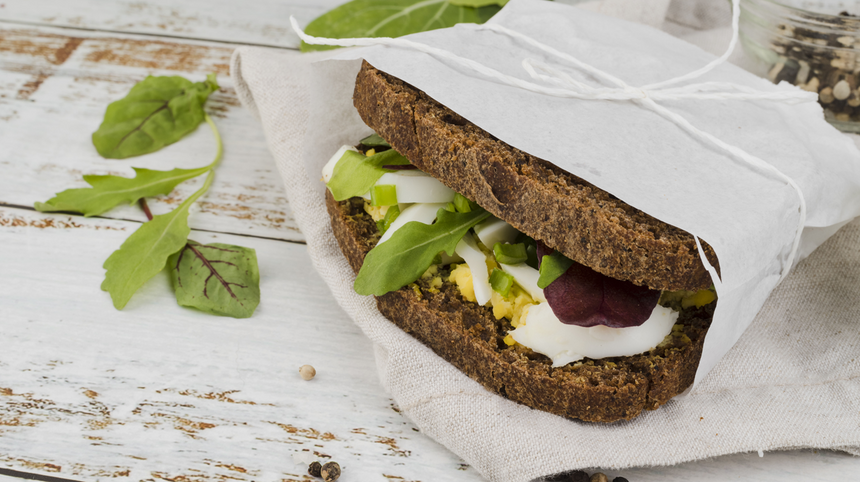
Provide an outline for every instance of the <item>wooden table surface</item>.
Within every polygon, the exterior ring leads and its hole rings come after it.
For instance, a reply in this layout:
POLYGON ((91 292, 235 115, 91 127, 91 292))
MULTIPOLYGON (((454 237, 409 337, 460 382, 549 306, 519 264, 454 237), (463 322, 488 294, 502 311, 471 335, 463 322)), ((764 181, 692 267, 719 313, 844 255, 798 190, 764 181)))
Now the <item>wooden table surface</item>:
MULTIPOLYGON (((305 456, 341 462, 344 481, 483 481, 472 467, 424 435, 398 411, 377 380, 371 344, 339 308, 312 267, 258 122, 240 106, 227 71, 231 52, 239 44, 295 49, 298 41, 287 27, 290 13, 304 23, 343 0, 145 0, 0 0, 0 343, 0 482, 32 478, 43 480, 315 480, 306 474, 305 456), (100 290, 103 260, 146 218, 136 206, 120 207, 96 218, 39 214, 31 206, 66 188, 84 187, 81 174, 132 174, 131 166, 161 169, 207 165, 215 152, 211 134, 205 127, 157 154, 121 161, 100 159, 89 141, 108 105, 147 75, 182 75, 198 81, 216 71, 222 87, 206 105, 224 137, 225 155, 212 188, 193 211, 190 222, 195 240, 228 242, 255 248, 260 262, 262 301, 253 318, 241 320, 206 315, 177 306, 164 272, 145 285, 122 312, 114 310, 106 293, 100 290), (309 383, 300 379, 296 369, 305 363, 317 367, 317 377, 309 383)), ((600 469, 612 476, 623 475, 632 482, 757 480, 860 481, 860 460, 840 452, 804 450, 728 456, 666 468, 600 469)), ((166 212, 198 187, 199 178, 149 202, 155 213, 166 212)))

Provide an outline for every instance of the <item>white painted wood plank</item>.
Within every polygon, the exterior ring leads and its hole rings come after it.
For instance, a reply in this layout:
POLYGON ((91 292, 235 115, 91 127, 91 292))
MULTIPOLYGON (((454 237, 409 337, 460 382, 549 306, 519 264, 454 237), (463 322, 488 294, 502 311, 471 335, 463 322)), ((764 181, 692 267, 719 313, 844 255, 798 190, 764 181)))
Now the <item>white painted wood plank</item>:
POLYGON ((262 300, 255 316, 246 320, 211 316, 177 306, 165 276, 157 276, 138 293, 123 311, 113 310, 107 294, 98 289, 104 274, 100 264, 138 224, 133 222, 53 216, 0 207, 0 304, 3 308, 0 318, 0 467, 80 480, 177 478, 249 480, 304 480, 305 466, 294 462, 292 454, 305 450, 337 460, 343 467, 343 481, 426 480, 480 480, 479 475, 447 450, 420 434, 395 408, 378 383, 370 343, 339 308, 311 265, 304 245, 229 235, 193 232, 196 241, 234 243, 255 248, 260 262, 262 300), (305 363, 317 367, 317 377, 308 383, 300 378, 296 369, 305 363))
MULTIPOLYGON (((449 480, 478 481, 482 478, 451 453, 422 435, 398 412, 377 381, 370 343, 341 311, 310 264, 303 245, 270 240, 195 232, 194 239, 241 244, 257 249, 261 270, 262 302, 255 316, 246 320, 210 316, 176 306, 165 275, 154 278, 121 312, 113 309, 107 295, 98 289, 103 276, 101 262, 138 225, 132 222, 47 215, 0 207, 0 306, 4 306, 0 326, 4 349, 0 353, 0 467, 80 480, 179 478, 250 480, 306 480, 303 465, 294 461, 293 454, 306 450, 341 462, 345 481, 449 480), (312 382, 300 380, 296 368, 308 362, 319 372, 312 382)), ((860 459, 842 453, 802 451, 736 455, 666 468, 602 470, 612 476, 625 476, 632 482, 656 482, 756 480, 761 482, 855 480, 860 470, 860 459)))
MULTIPOLYGON (((267 148, 258 120, 240 106, 228 74, 231 47, 202 42, 174 42, 124 35, 111 35, 43 28, 23 28, 0 23, 0 146, 0 203, 31 206, 38 201, 45 201, 61 190, 88 186, 82 180, 82 174, 115 174, 133 176, 131 166, 161 169, 198 167, 210 163, 216 151, 209 127, 204 125, 185 139, 156 153, 125 160, 101 159, 91 144, 91 133, 98 129, 108 103, 124 96, 134 83, 150 75, 182 75, 195 80, 203 80, 206 73, 217 72, 222 89, 211 96, 207 109, 218 125, 224 141, 225 155, 210 194, 192 223, 193 228, 298 241, 304 240, 294 223, 277 170, 267 148)), ((170 195, 149 202, 154 213, 166 212, 199 187, 201 179, 182 184, 170 195)), ((104 215, 110 218, 144 220, 143 212, 136 206, 124 206, 104 215)))
POLYGON ((290 48, 296 48, 300 42, 289 27, 289 17, 294 14, 302 24, 306 24, 322 13, 346 0, 262 0, 246 1, 224 0, 187 0, 180 2, 169 0, 113 0, 109 1, 83 0, 4 0, 0 7, 0 20, 4 20, 36 24, 177 37, 213 40, 236 43, 265 45, 290 48))

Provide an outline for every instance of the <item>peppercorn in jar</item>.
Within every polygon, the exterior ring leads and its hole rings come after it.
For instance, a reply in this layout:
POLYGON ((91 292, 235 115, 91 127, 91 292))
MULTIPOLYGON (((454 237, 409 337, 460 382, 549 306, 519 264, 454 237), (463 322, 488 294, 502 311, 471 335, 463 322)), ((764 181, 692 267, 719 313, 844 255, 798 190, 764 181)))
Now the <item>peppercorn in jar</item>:
POLYGON ((825 0, 741 0, 740 40, 746 52, 758 62, 762 74, 775 83, 786 81, 805 90, 818 93, 827 121, 844 132, 860 132, 860 15, 860 1, 825 0))

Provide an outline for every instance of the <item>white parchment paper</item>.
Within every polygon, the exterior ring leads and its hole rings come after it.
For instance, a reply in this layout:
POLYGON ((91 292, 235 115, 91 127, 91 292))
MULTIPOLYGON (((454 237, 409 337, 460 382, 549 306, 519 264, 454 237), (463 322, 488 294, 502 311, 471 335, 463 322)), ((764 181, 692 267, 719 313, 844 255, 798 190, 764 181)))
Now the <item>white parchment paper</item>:
MULTIPOLYGON (((413 85, 503 141, 550 162, 602 188, 642 211, 700 237, 714 248, 720 261, 722 283, 717 307, 696 378, 697 385, 739 338, 775 287, 787 262, 798 223, 800 201, 796 192, 783 181, 755 169, 719 149, 694 138, 664 118, 630 101, 578 100, 544 96, 492 81, 456 64, 403 48, 372 47, 344 52, 336 59, 314 65, 306 156, 307 172, 313 178, 340 144, 349 143, 368 131, 352 107, 351 94, 360 59, 413 85)), ((700 129, 767 161, 801 186, 808 208, 806 226, 816 228, 805 235, 801 253, 808 254, 847 221, 860 214, 860 154, 854 144, 824 121, 822 110, 815 102, 793 105, 767 101, 677 100, 661 102, 700 129)), ((675 77, 705 65, 714 57, 659 30, 540 0, 513 0, 490 21, 516 30, 614 75, 636 87, 675 77)), ((521 66, 523 59, 534 59, 550 64, 578 80, 596 86, 611 87, 519 41, 469 24, 413 35, 410 39, 456 53, 509 75, 531 81, 521 66)), ((767 91, 796 88, 786 84, 777 86, 726 63, 694 82, 714 81, 729 82, 767 91)))

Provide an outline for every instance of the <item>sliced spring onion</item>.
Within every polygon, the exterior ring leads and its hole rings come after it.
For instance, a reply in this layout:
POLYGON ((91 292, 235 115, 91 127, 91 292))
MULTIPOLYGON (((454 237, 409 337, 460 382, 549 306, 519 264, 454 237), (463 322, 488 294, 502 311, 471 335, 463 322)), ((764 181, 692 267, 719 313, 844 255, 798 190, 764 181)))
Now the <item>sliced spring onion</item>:
POLYGON ((494 268, 489 279, 490 284, 493 290, 505 297, 509 295, 511 287, 513 286, 514 280, 513 276, 497 268, 494 268))
POLYGON ((497 261, 502 264, 512 265, 522 263, 528 261, 528 256, 525 244, 521 243, 515 244, 508 244, 496 243, 493 248, 493 251, 497 261))
POLYGON ((380 234, 384 234, 400 214, 399 206, 395 205, 391 205, 387 211, 383 219, 377 221, 377 226, 380 232, 380 234))
POLYGON ((360 141, 361 144, 370 147, 378 147, 380 146, 391 147, 389 143, 384 139, 380 136, 375 133, 365 138, 360 141))
POLYGON ((381 185, 377 184, 371 188, 371 205, 376 206, 391 206, 397 204, 396 185, 381 185))
POLYGON ((456 193, 454 198, 453 203, 457 211, 461 213, 467 213, 472 211, 477 205, 460 194, 456 193))
POLYGON ((575 262, 566 257, 558 251, 554 251, 551 255, 547 255, 543 256, 540 266, 540 276, 538 282, 538 287, 544 289, 550 284, 567 271, 567 269, 575 262))

